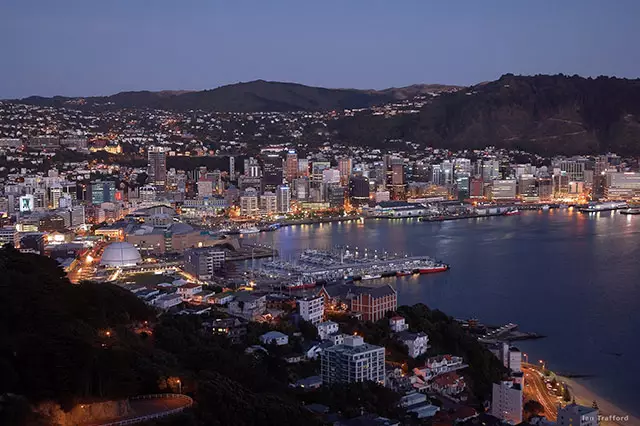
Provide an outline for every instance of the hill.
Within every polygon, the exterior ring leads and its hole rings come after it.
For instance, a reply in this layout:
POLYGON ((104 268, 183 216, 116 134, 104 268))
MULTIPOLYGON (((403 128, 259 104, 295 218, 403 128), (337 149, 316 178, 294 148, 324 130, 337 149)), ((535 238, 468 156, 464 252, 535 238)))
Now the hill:
POLYGON ((511 149, 520 149, 544 155, 599 153, 610 151, 625 155, 640 155, 640 80, 599 77, 595 79, 560 75, 516 76, 508 74, 495 81, 481 84, 434 98, 417 114, 399 115, 388 118, 364 113, 330 123, 339 139, 368 146, 383 147, 388 140, 405 139, 436 147, 452 149, 479 149, 489 146, 511 149))
POLYGON ((282 364, 273 365, 244 354, 242 349, 231 347, 226 338, 202 334, 199 319, 167 316, 156 321, 156 313, 129 292, 115 285, 86 283, 72 286, 54 260, 40 256, 20 253, 12 248, 1 248, 0 253, 0 402, 0 425, 48 425, 54 423, 49 414, 68 410, 79 404, 121 399, 136 395, 178 390, 169 386, 175 376, 182 379, 182 390, 192 395, 197 404, 192 411, 174 420, 176 425, 276 425, 316 424, 288 393, 286 379, 283 383, 275 379, 274 369, 282 370, 282 364), (153 329, 152 334, 136 332, 136 324, 140 325, 146 320, 153 329))
POLYGON ((362 108, 415 96, 422 93, 455 90, 456 86, 434 85, 415 85, 404 88, 391 88, 383 90, 331 89, 307 86, 299 84, 258 80, 249 82, 227 85, 210 90, 198 91, 169 91, 153 92, 147 91, 123 92, 110 96, 78 98, 62 97, 58 96, 50 98, 34 96, 20 100, 18 102, 44 106, 109 109, 128 108, 152 108, 172 110, 192 110, 244 112, 269 111, 285 112, 290 111, 308 111, 337 110, 355 108, 362 108))

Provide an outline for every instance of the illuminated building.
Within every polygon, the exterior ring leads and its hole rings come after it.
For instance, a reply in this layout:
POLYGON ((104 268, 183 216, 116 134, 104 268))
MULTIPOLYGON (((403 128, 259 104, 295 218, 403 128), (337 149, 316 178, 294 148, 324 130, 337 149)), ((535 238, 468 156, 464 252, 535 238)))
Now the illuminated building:
POLYGON ((352 204, 357 206, 360 205, 368 204, 369 201, 370 191, 369 179, 363 176, 351 176, 349 184, 349 194, 352 201, 352 204))
POLYGON ((148 171, 149 183, 160 190, 164 190, 166 185, 167 176, 166 155, 165 149, 161 147, 149 147, 148 152, 148 171))
POLYGON ((358 336, 346 336, 343 344, 327 347, 321 353, 321 375, 323 384, 344 383, 349 383, 371 381, 384 385, 385 381, 385 348, 365 343, 362 337, 358 336))
POLYGON ((298 157, 296 151, 288 151, 285 162, 285 179, 290 183, 294 181, 298 176, 298 157))

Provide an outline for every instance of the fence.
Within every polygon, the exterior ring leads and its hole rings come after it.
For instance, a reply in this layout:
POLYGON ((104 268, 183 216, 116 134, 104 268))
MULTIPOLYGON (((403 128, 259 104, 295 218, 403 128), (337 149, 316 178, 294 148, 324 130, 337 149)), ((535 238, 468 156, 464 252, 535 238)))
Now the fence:
POLYGON ((159 394, 143 395, 129 398, 130 401, 136 400, 153 399, 185 399, 185 405, 177 408, 156 413, 121 420, 108 423, 96 423, 95 426, 125 426, 161 418, 180 413, 193 405, 193 399, 187 395, 166 393, 164 394, 159 394))

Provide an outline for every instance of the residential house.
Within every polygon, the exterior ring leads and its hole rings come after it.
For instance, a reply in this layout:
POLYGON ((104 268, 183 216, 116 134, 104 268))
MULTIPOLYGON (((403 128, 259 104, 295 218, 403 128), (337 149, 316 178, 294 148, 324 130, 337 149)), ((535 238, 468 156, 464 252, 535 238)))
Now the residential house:
POLYGON ((202 285, 197 284, 193 283, 188 283, 178 287, 177 292, 185 301, 193 299, 194 295, 202 291, 202 285))
POLYGON ((212 303, 220 305, 225 305, 230 302, 234 300, 235 296, 233 292, 227 291, 228 292, 223 292, 216 294, 210 299, 212 303))
POLYGON ((270 331, 260 336, 260 341, 264 344, 275 344, 279 346, 288 344, 288 337, 287 335, 277 331, 270 331))
POLYGON ((325 321, 317 324, 316 327, 318 331, 318 335, 321 340, 326 340, 329 336, 338 332, 339 328, 337 323, 333 321, 325 321))
POLYGON ((170 294, 166 294, 159 296, 152 301, 152 304, 160 309, 166 310, 178 305, 183 302, 182 295, 175 293, 170 294))
POLYGON ((406 325, 405 319, 404 317, 396 315, 389 319, 389 324, 392 331, 397 333, 408 330, 409 327, 407 323, 406 325))
POLYGON ((427 335, 423 332, 415 333, 411 333, 407 331, 402 331, 395 336, 408 348, 408 355, 413 358, 416 358, 426 353, 429 347, 428 343, 429 339, 427 335))
POLYGON ((207 324, 210 328, 213 334, 220 335, 227 337, 234 343, 240 343, 246 334, 247 332, 247 327, 246 323, 237 318, 227 318, 223 319, 217 319, 207 324))
POLYGON ((253 320, 257 318, 262 314, 263 314, 266 308, 266 296, 262 295, 262 296, 253 294, 247 291, 237 292, 235 296, 235 299, 228 303, 228 310, 231 315, 238 316, 249 320, 253 320))

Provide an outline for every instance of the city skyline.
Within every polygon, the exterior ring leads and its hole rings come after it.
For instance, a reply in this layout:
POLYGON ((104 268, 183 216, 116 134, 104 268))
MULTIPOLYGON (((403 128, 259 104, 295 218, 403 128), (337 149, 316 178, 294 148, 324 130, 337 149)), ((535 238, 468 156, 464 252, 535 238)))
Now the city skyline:
POLYGON ((504 74, 558 74, 593 76, 604 75, 633 78, 638 76, 635 66, 640 59, 631 42, 640 36, 633 19, 640 7, 635 1, 617 2, 615 7, 598 1, 545 4, 464 3, 442 5, 413 2, 402 6, 379 3, 333 3, 310 6, 284 2, 273 6, 250 2, 242 4, 197 3, 191 8, 178 8, 167 2, 156 2, 152 10, 141 4, 111 2, 97 5, 72 2, 62 3, 36 2, 18 2, 8 6, 0 19, 0 39, 9 60, 0 72, 0 98, 19 98, 34 95, 94 96, 141 90, 201 90, 251 80, 289 81, 314 86, 337 88, 380 89, 422 83, 469 85, 495 79, 504 74))

